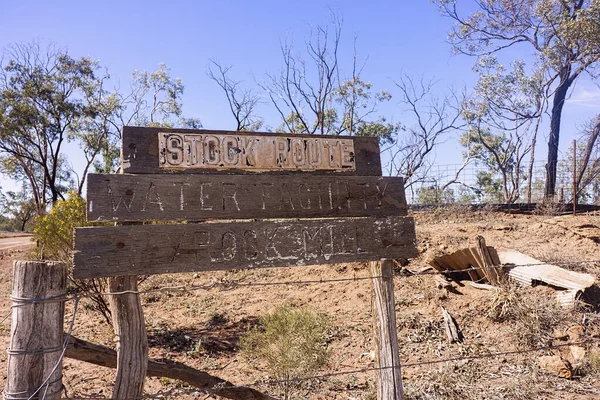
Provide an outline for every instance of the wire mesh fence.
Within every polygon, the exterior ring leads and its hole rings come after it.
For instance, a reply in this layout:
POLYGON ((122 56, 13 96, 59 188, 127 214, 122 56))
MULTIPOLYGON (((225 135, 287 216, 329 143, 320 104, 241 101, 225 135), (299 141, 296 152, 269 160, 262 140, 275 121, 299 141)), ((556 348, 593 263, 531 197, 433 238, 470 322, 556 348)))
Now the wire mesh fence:
MULTIPOLYGON (((540 203, 544 200, 544 187, 546 179, 546 161, 536 161, 529 175, 529 165, 522 167, 520 171, 508 170, 505 175, 484 165, 473 162, 466 164, 431 165, 421 177, 415 177, 407 182, 406 193, 408 203, 414 205, 435 205, 459 203, 470 204, 540 203)), ((558 162, 555 202, 571 202, 573 197, 573 169, 572 160, 565 159, 558 162)), ((594 180, 578 194, 578 204, 600 204, 600 184, 599 180, 594 180)))

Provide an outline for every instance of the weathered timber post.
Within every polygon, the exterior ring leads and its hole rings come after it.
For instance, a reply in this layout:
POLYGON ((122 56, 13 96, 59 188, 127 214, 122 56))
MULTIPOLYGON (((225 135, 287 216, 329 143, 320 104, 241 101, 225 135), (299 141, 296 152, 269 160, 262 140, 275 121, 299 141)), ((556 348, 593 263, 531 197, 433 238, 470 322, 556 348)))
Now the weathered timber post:
POLYGON ((64 263, 56 262, 33 261, 15 261, 13 266, 12 319, 7 365, 7 376, 4 399, 60 399, 62 390, 62 357, 64 343, 63 334, 64 304, 66 292, 67 269, 64 263))
MULTIPOLYGON (((109 301, 116 340, 117 356, 117 372, 112 399, 130 399, 140 397, 143 393, 144 383, 147 371, 148 357, 148 343, 142 306, 140 300, 139 294, 135 293, 109 295, 109 301)), ((111 277, 108 284, 110 293, 129 291, 138 292, 137 276, 111 277)))
POLYGON ((370 262, 370 268, 373 284, 373 308, 375 315, 374 322, 376 331, 378 368, 377 385, 377 400, 403 400, 403 391, 396 324, 394 290, 393 279, 393 260, 370 262))
POLYGON ((578 190, 577 179, 577 141, 573 139, 573 163, 572 186, 572 205, 573 215, 576 215, 577 205, 578 190))

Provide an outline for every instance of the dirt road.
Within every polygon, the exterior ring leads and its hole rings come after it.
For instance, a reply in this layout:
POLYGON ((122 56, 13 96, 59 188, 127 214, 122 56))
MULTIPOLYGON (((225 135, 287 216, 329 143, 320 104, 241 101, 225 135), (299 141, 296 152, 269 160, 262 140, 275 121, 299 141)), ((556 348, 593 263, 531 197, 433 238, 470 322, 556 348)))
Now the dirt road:
POLYGON ((0 238, 0 251, 30 245, 31 243, 31 236, 22 236, 20 237, 16 237, 0 238))

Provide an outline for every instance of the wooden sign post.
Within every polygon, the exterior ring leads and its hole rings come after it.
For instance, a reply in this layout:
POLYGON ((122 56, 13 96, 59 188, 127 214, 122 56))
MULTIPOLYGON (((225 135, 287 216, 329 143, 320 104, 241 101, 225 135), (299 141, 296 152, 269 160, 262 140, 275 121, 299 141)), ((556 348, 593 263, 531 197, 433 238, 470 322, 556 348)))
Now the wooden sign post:
MULTIPOLYGON (((183 221, 187 223, 75 228, 74 278, 117 277, 132 286, 136 275, 181 272, 312 265, 345 262, 369 261, 374 279, 380 368, 379 399, 401 399, 402 393, 395 323, 392 264, 381 260, 413 258, 416 254, 414 221, 408 216, 402 178, 381 177, 378 138, 321 136, 125 127, 123 133, 122 164, 123 175, 92 174, 88 175, 88 220, 125 222, 146 221, 183 221), (226 218, 227 222, 206 222, 226 218)), ((144 322, 138 295, 132 295, 118 305, 122 312, 114 318, 130 318, 128 322, 114 324, 136 336, 144 322), (132 321, 138 321, 137 327, 130 327, 132 321), (132 312, 141 318, 132 318, 132 312)), ((138 383, 132 390, 115 388, 114 396, 140 396, 145 369, 138 366, 141 358, 137 353, 137 361, 124 362, 121 368, 129 368, 129 372, 117 372, 117 376, 138 383)), ((135 340, 131 337, 124 341, 122 336, 118 352, 124 356, 135 340)))

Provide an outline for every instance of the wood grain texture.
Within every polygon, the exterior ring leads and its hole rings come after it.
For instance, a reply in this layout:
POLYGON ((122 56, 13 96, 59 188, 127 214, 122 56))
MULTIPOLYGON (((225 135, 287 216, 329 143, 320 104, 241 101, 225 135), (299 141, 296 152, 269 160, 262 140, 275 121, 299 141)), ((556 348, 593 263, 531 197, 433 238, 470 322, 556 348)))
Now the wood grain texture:
MULTIPOLYGON (((251 388, 247 387, 236 387, 230 382, 191 367, 179 362, 163 359, 158 360, 154 359, 148 359, 147 375, 153 377, 165 377, 182 381, 194 386, 210 394, 217 395, 224 398, 239 400, 276 400, 275 398, 251 388)), ((115 350, 71 336, 65 356, 74 359, 105 367, 113 368, 117 368, 117 354, 115 350)))
POLYGON ((411 217, 365 218, 346 219, 290 220, 275 221, 128 226, 75 228, 74 277, 78 278, 214 270, 312 265, 328 263, 369 261, 385 259, 412 258, 416 256, 414 221, 411 217))
MULTIPOLYGON (((22 305, 19 301, 13 302, 14 306, 12 313, 12 320, 7 365, 7 377, 4 395, 6 399, 20 399, 29 397, 33 399, 60 399, 62 391, 62 362, 61 357, 63 341, 64 302, 45 302, 22 305), (51 383, 37 391, 45 381, 51 383)), ((58 262, 30 261, 15 261, 13 267, 13 298, 22 299, 47 299, 66 295, 67 266, 58 262)))
POLYGON ((373 285, 373 297, 374 323, 377 351, 378 368, 382 368, 377 372, 377 399, 384 400, 402 400, 403 392, 396 323, 393 275, 393 261, 370 262, 370 269, 373 285))
MULTIPOLYGON (((142 396, 148 361, 148 348, 147 335, 144 320, 144 316, 139 294, 133 293, 132 294, 114 295, 109 296, 109 302, 115 335, 117 351, 117 372, 112 397, 114 399, 134 399, 142 396)), ((137 276, 121 276, 109 279, 109 292, 137 291, 137 276)))
POLYGON ((209 219, 288 218, 340 217, 357 216, 395 216, 408 214, 402 178, 386 177, 329 176, 271 175, 176 175, 154 174, 150 175, 110 174, 89 174, 87 189, 87 220, 96 221, 189 220, 193 221, 209 219))
MULTIPOLYGON (((199 168, 183 169, 166 169, 160 167, 159 158, 159 133, 166 132, 188 134, 229 135, 242 138, 259 135, 266 138, 270 138, 285 135, 280 133, 266 133, 179 129, 154 128, 148 127, 124 127, 122 141, 122 169, 124 173, 134 173, 138 174, 153 173, 232 173, 250 173, 254 174, 260 171, 251 172, 225 166, 220 169, 203 169, 199 168)), ((374 137, 357 137, 313 135, 287 135, 291 138, 316 138, 336 140, 341 138, 353 140, 354 146, 354 158, 355 168, 342 171, 298 171, 299 173, 324 174, 340 174, 366 176, 378 176, 382 174, 378 139, 374 137)), ((280 173, 290 173, 286 169, 280 173)))

